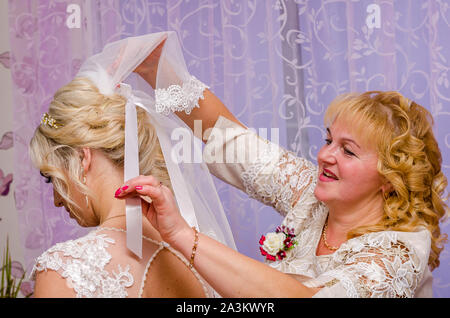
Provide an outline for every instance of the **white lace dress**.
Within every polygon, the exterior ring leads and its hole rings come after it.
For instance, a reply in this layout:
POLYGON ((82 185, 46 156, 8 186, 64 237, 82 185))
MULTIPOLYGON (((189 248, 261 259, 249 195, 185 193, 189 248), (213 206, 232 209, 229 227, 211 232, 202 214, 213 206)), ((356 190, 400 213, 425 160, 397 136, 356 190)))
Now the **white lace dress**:
POLYGON ((308 287, 323 287, 314 297, 432 297, 432 276, 427 264, 431 245, 430 233, 425 229, 414 232, 402 232, 388 231, 366 234, 349 240, 340 246, 333 254, 317 256, 316 251, 328 212, 328 208, 314 197, 314 190, 317 180, 317 167, 312 163, 289 152, 261 138, 250 130, 242 128, 221 116, 208 138, 204 151, 204 158, 213 174, 224 181, 246 192, 251 197, 273 207, 285 217, 281 225, 294 229, 298 242, 294 249, 288 251, 285 259, 274 261, 266 261, 269 265, 285 273, 291 274, 308 287), (240 158, 248 158, 232 163, 225 163, 227 158, 240 158), (258 154, 255 161, 248 160, 255 150, 258 154), (235 153, 227 153, 231 148, 235 153))
MULTIPOLYGON (((125 231, 112 228, 103 228, 99 227, 88 234, 78 239, 56 244, 38 257, 30 275, 34 279, 37 272, 51 270, 56 271, 66 280, 69 287, 73 288, 78 298, 131 298, 142 297, 148 272, 153 261, 164 248, 176 255, 188 267, 188 261, 178 252, 164 242, 159 242, 143 236, 143 256, 140 260, 129 253, 126 247, 126 240, 125 231)), ((203 287, 205 296, 209 297, 216 296, 214 291, 204 282, 195 270, 191 268, 192 272, 199 281, 203 287)))

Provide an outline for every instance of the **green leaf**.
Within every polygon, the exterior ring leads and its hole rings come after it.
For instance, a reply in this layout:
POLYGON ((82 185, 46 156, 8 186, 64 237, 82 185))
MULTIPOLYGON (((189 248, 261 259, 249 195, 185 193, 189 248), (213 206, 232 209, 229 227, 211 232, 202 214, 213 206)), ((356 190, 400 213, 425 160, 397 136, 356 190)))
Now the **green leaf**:
MULTIPOLYGON (((0 298, 17 298, 18 294, 20 290, 20 287, 25 277, 25 271, 22 276, 18 282, 16 278, 13 278, 11 274, 12 272, 12 263, 11 256, 9 250, 9 239, 7 236, 7 244, 3 254, 3 258, 1 272, 0 298)), ((32 295, 25 295, 28 297, 32 295)))

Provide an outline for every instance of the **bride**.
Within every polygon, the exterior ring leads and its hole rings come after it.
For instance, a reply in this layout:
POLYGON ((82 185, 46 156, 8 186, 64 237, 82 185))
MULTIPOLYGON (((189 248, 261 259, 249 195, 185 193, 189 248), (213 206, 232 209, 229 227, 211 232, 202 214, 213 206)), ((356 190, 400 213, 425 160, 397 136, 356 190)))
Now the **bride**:
MULTIPOLYGON (((170 31, 126 39, 107 45, 101 53, 88 59, 72 81, 57 91, 30 143, 30 153, 33 162, 47 182, 53 185, 54 205, 65 209, 80 226, 96 228, 87 235, 78 239, 57 244, 46 251, 37 259, 31 275, 36 279, 34 297, 204 297, 215 296, 215 292, 206 284, 186 258, 166 244, 148 220, 142 217, 140 200, 117 200, 124 188, 117 189, 127 178, 150 174, 158 177, 161 186, 173 192, 186 219, 192 227, 235 248, 229 227, 217 196, 206 199, 200 194, 207 189, 208 193, 215 189, 208 171, 202 164, 179 164, 167 159, 173 146, 169 138, 171 129, 184 125, 167 108, 156 111, 158 100, 153 100, 151 91, 134 91, 131 86, 123 82, 163 39, 172 49, 162 55, 174 65, 178 65, 177 78, 190 85, 191 89, 179 94, 185 105, 196 106, 204 88, 186 71, 176 35, 170 31), (196 176, 197 181, 193 183, 192 176, 196 176)), ((161 76, 155 84, 163 93, 165 80, 161 76)), ((141 197, 149 203, 149 198, 141 197)))

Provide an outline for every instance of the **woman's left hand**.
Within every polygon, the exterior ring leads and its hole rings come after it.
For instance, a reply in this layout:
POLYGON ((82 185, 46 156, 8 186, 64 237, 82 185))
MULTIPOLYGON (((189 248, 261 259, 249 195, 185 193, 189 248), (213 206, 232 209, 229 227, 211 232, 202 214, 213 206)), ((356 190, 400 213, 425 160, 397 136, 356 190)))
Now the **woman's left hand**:
POLYGON ((116 192, 115 197, 118 199, 125 199, 129 197, 146 196, 152 199, 151 203, 141 198, 142 206, 142 210, 143 214, 159 232, 163 240, 170 244, 174 244, 184 231, 192 231, 192 230, 179 212, 174 196, 171 190, 165 186, 156 178, 152 176, 139 176, 129 180, 121 187, 116 192))

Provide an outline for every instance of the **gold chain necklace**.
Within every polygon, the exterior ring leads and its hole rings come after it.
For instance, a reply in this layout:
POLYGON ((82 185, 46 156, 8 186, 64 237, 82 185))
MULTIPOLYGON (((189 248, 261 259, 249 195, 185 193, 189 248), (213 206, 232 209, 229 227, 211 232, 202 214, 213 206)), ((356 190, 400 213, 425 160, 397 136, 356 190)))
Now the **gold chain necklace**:
POLYGON ((330 249, 328 250, 336 251, 339 247, 330 246, 327 241, 326 234, 327 230, 328 218, 327 219, 324 226, 322 235, 323 239, 323 242, 326 248, 330 249))

